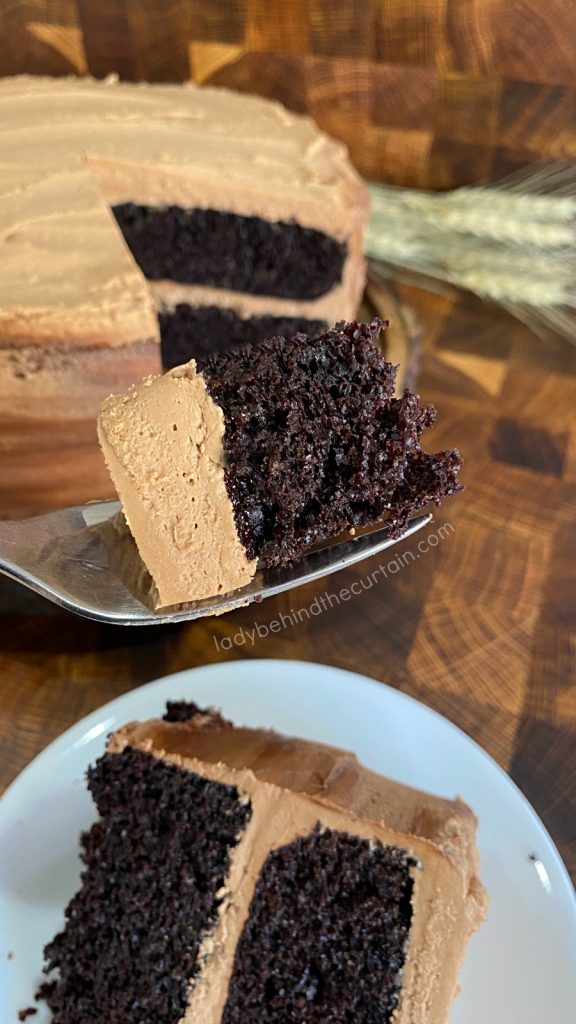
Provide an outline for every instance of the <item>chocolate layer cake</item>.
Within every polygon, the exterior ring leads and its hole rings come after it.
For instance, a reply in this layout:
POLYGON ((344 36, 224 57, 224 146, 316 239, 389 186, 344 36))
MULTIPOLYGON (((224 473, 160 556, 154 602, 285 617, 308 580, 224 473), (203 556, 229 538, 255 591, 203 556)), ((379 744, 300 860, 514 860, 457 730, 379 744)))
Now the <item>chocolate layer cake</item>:
POLYGON ((400 397, 393 396, 397 368, 386 362, 374 343, 383 325, 377 318, 369 325, 343 323, 318 337, 273 338, 256 347, 247 346, 209 358, 200 374, 193 361, 105 400, 99 418, 99 433, 104 455, 141 557, 156 584, 156 605, 167 605, 233 591, 251 581, 258 562, 262 567, 283 566, 314 545, 350 528, 364 526, 385 516, 392 533, 399 534, 410 516, 428 504, 458 491, 459 452, 451 450, 429 455, 420 448, 421 433, 435 421, 435 410, 407 391, 400 397))
POLYGON ((57 1024, 315 1024, 444 1024, 457 989, 458 974, 468 939, 484 918, 486 895, 478 876, 474 813, 459 800, 443 800, 387 780, 362 767, 352 753, 258 729, 236 728, 216 714, 178 703, 163 720, 129 724, 110 737, 107 752, 89 772, 89 787, 101 817, 82 838, 83 884, 66 911, 66 928, 46 947, 47 971, 55 972, 43 989, 57 1024))
POLYGON ((322 330, 339 318, 354 316, 364 282, 363 233, 368 211, 367 193, 340 144, 328 138, 309 119, 292 114, 273 102, 212 88, 137 85, 85 79, 41 79, 22 77, 0 81, 0 361, 0 515, 28 490, 32 509, 48 502, 52 490, 57 503, 96 497, 107 492, 107 479, 95 441, 94 420, 99 403, 112 388, 122 389, 144 374, 171 367, 194 357, 199 360, 243 340, 258 341, 271 334, 322 330))

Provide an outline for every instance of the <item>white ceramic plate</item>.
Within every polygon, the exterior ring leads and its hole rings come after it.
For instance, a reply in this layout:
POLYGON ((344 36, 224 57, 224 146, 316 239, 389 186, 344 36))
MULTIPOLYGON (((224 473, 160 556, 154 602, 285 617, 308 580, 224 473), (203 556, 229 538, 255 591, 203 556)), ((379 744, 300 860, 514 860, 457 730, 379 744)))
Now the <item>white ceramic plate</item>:
MULTIPOLYGON (((480 819, 479 839, 483 879, 492 897, 488 921, 471 942, 461 979, 462 991, 453 1008, 450 1024, 571 1024, 576 1020, 576 897, 559 855, 533 809, 503 771, 461 731, 421 704, 381 684, 352 673, 320 665, 284 661, 244 660, 199 668, 168 677, 131 692, 90 715, 53 743, 22 773, 0 801, 0 1022, 16 1024, 18 1010, 33 1004, 33 992, 41 976, 42 948, 61 926, 66 903, 78 886, 78 835, 94 817, 83 779, 87 766, 103 751, 106 734, 121 724, 162 714, 166 699, 191 699, 202 705, 215 704, 238 723, 263 726, 353 749, 368 767, 407 783, 449 797, 459 794, 474 808, 480 819)), ((48 1017, 43 1008, 30 1024, 42 1024, 48 1017)))

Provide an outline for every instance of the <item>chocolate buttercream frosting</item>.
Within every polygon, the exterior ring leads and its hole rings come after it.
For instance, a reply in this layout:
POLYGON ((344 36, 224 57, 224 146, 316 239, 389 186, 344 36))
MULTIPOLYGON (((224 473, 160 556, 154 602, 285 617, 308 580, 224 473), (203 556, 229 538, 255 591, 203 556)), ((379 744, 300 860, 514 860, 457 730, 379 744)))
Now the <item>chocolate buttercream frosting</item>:
POLYGON ((157 378, 148 378, 122 396, 111 396, 103 403, 98 422, 99 436, 105 459, 120 496, 127 524, 136 542, 140 556, 155 583, 154 598, 157 606, 170 605, 232 591, 248 583, 255 573, 256 563, 248 557, 237 533, 232 505, 226 488, 223 444, 224 421, 221 409, 209 396, 204 379, 192 362, 157 378))

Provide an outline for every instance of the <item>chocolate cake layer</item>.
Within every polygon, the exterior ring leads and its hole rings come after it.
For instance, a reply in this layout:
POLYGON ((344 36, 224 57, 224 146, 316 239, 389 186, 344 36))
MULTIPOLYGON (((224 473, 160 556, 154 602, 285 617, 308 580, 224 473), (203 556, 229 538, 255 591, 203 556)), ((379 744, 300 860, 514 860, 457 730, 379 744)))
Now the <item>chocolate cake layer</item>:
POLYGON ((273 223, 259 217, 228 213, 212 209, 184 209, 175 205, 159 209, 133 203, 123 203, 113 206, 113 212, 133 256, 147 278, 198 284, 243 292, 304 300, 314 299, 328 292, 341 281, 348 246, 318 230, 301 226, 294 221, 273 223))
POLYGON ((393 396, 397 368, 386 362, 374 343, 384 324, 376 319, 369 325, 347 323, 312 339, 300 333, 291 338, 273 338, 256 347, 220 354, 206 361, 202 371, 210 396, 223 411, 225 427, 223 442, 226 487, 232 504, 238 536, 250 559, 259 559, 262 566, 284 565, 312 546, 348 528, 372 524, 385 515, 392 534, 399 535, 409 518, 426 505, 462 490, 457 478, 461 460, 457 450, 426 454, 418 443, 424 429, 435 423, 435 409, 406 390, 400 399, 393 396))
POLYGON ((263 865, 238 946, 221 1024, 317 1024, 353 1022, 357 1024, 388 1024, 398 1003, 401 975, 412 915, 411 900, 413 882, 409 872, 411 862, 405 851, 347 834, 321 829, 271 852, 263 865))
POLYGON ((186 362, 193 357, 200 368, 212 354, 223 352, 245 343, 258 344, 268 338, 279 336, 289 337, 300 331, 312 335, 322 333, 328 325, 324 322, 291 317, 255 316, 244 318, 238 316, 234 310, 213 306, 197 308, 180 302, 172 311, 159 312, 163 366, 167 370, 186 362))
POLYGON ((160 761, 145 753, 127 748, 119 755, 105 754, 89 772, 89 787, 102 818, 82 838, 84 869, 82 888, 67 907, 65 928, 46 948, 47 970, 57 968, 58 980, 43 987, 56 1024, 175 1024, 185 1013, 190 980, 197 974, 199 945, 216 921, 221 900, 220 891, 228 872, 230 856, 251 816, 250 804, 240 800, 237 789, 160 761))

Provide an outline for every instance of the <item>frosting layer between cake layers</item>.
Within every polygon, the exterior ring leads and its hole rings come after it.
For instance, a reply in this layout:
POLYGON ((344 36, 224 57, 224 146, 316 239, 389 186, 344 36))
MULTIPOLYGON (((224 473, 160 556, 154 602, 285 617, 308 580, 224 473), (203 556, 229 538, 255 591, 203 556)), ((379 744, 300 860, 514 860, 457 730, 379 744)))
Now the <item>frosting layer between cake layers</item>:
MULTIPOLYGON (((389 968, 396 990, 393 1024, 444 1024, 457 988, 458 974, 468 938, 485 917, 486 895, 478 876, 474 815, 460 800, 443 800, 380 777, 361 766, 354 755, 322 745, 278 736, 266 730, 235 728, 215 716, 199 715, 182 724, 156 720, 124 727, 109 740, 109 753, 120 755, 125 750, 138 750, 206 779, 233 787, 251 807, 250 818, 233 851, 216 925, 206 935, 198 956, 198 971, 191 985, 182 1024, 215 1024, 235 1020, 232 995, 242 966, 241 953, 246 947, 257 887, 263 884, 274 850, 290 859, 296 842, 304 838, 309 847, 315 836, 354 836, 370 845, 358 848, 358 856, 386 850, 399 867, 405 863, 410 879, 409 929, 402 960, 389 968)), ((321 1020, 313 1003, 322 1001, 321 970, 318 983, 298 1015, 299 991, 288 994, 289 1020, 321 1020)), ((247 1020, 276 1021, 282 1018, 263 1005, 259 1016, 248 1015, 247 1020)), ((272 949, 275 976, 282 985, 282 949, 272 949)), ((302 928, 314 911, 303 903, 300 908, 302 928)), ((324 885, 330 890, 328 859, 324 885)), ((308 950, 309 960, 314 963, 314 950, 308 950)), ((348 980, 352 987, 357 980, 352 974, 348 980)), ((258 957, 258 939, 252 955, 258 957)), ((366 1015, 359 1023, 373 1019, 366 1015)))

